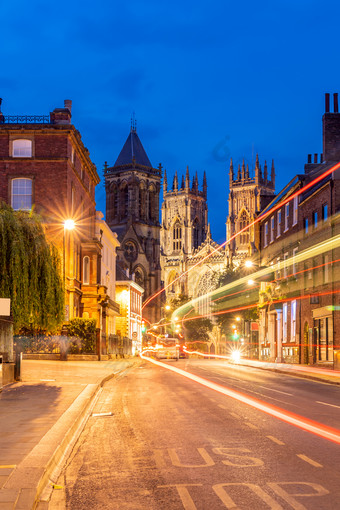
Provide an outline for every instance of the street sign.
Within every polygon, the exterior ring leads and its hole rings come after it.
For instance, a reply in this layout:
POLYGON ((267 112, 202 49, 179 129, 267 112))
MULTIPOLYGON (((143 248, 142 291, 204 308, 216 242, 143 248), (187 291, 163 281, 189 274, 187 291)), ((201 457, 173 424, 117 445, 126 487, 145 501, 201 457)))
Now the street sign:
POLYGON ((10 316, 10 299, 8 298, 0 298, 0 316, 10 316))

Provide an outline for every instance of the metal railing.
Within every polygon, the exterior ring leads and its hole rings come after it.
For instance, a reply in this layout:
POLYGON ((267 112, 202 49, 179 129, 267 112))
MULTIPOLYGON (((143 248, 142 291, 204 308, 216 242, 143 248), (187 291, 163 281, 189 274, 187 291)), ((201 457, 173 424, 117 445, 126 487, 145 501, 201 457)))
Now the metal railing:
POLYGON ((4 115, 0 117, 0 121, 1 123, 12 124, 48 124, 50 123, 50 119, 49 115, 4 115))

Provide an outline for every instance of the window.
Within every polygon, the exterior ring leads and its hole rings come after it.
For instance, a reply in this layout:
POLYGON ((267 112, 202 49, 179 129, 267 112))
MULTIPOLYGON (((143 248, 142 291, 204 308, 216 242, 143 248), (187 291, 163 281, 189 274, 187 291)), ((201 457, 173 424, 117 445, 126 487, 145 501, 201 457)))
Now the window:
POLYGON ((73 165, 75 162, 75 150, 72 146, 71 155, 71 161, 73 165))
POLYGON ((293 200, 293 225, 296 225, 298 220, 298 196, 295 196, 293 200))
POLYGON ((313 223, 314 229, 316 229, 318 225, 318 215, 317 211, 314 211, 313 214, 313 223))
POLYGON ((323 204, 322 209, 322 219, 324 223, 327 219, 328 217, 328 204, 323 204))
POLYGON ((287 342, 287 331, 288 313, 288 305, 289 304, 285 303, 283 305, 283 336, 282 340, 283 342, 287 342))
POLYGON ((308 234, 308 218, 304 218, 304 233, 307 234, 308 234))
POLYGON ((328 255, 324 255, 323 258, 323 283, 325 284, 329 282, 329 257, 328 255))
POLYGON ((264 235, 264 246, 266 247, 268 243, 268 222, 266 222, 264 228, 265 226, 264 235))
POLYGON ((287 251, 285 254, 284 252, 284 256, 283 267, 284 265, 283 276, 285 278, 287 278, 288 274, 288 268, 287 263, 288 255, 289 255, 287 251))
POLYGON ((181 238, 182 236, 181 226, 179 222, 176 222, 173 229, 173 250, 176 251, 180 250, 182 246, 181 238))
POLYGON ((240 216, 239 229, 239 231, 242 231, 239 237, 240 241, 240 244, 247 245, 249 244, 249 228, 247 228, 249 225, 249 217, 245 210, 243 210, 240 216))
POLYGON ((293 265, 292 269, 293 276, 295 276, 297 271, 296 257, 298 249, 297 247, 293 249, 293 265))
POLYGON ((288 225, 289 217, 289 204, 288 202, 285 206, 285 231, 289 230, 288 229, 289 223, 288 225))
POLYGON ((294 342, 296 338, 296 309, 297 301, 295 300, 291 302, 291 341, 294 342))
POLYGON ((274 230, 275 220, 274 215, 271 219, 271 227, 270 242, 272 243, 274 240, 274 230))
POLYGON ((83 284, 89 284, 90 282, 90 260, 88 256, 85 256, 83 259, 83 284))
POLYGON ((278 257, 277 260, 277 269, 276 278, 278 281, 281 277, 281 270, 280 257, 278 257))
POLYGON ((281 208, 277 213, 277 236, 278 238, 281 234, 281 208))
POLYGON ((32 142, 31 140, 21 139, 15 139, 17 140, 13 140, 12 152, 12 156, 15 157, 32 157, 32 142))
POLYGON ((25 178, 18 178, 12 180, 11 200, 11 205, 14 210, 30 210, 32 206, 32 180, 25 178))

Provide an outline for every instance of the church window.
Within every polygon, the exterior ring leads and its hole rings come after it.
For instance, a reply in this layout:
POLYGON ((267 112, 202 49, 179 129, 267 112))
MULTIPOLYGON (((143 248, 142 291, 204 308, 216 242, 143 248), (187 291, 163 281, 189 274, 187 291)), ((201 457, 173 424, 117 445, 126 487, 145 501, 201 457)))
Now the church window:
POLYGON ((173 250, 176 251, 180 250, 182 246, 182 239, 181 241, 182 235, 182 231, 181 226, 179 222, 176 222, 173 229, 173 250))
POLYGON ((248 214, 244 210, 241 214, 239 222, 239 231, 241 231, 245 229, 240 235, 240 244, 244 245, 249 244, 249 228, 245 228, 249 225, 249 219, 248 214))
POLYGON ((193 230, 193 246, 196 250, 200 244, 199 235, 199 223, 197 219, 194 221, 193 230))
POLYGON ((135 282, 143 288, 144 288, 144 274, 142 269, 141 268, 137 268, 134 273, 135 275, 135 282))
POLYGON ((128 214, 128 186, 126 185, 120 189, 120 217, 121 219, 127 216, 128 214))

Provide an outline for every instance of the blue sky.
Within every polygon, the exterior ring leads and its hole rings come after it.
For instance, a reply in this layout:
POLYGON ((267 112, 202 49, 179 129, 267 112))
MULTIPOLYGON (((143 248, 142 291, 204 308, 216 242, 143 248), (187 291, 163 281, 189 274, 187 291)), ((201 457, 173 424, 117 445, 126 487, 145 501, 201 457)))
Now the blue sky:
MULTIPOLYGON (((252 169, 258 152, 261 162, 275 160, 278 192, 295 173, 301 173, 308 153, 322 152, 321 118, 324 111, 324 92, 340 92, 339 39, 338 31, 340 7, 336 1, 298 0, 243 2, 213 0, 160 2, 152 0, 136 1, 61 1, 55 2, 13 0, 1 3, 0 92, 3 114, 47 114, 56 107, 63 107, 63 99, 73 99, 73 122, 81 134, 101 177, 104 162, 114 163, 129 133, 131 112, 135 111, 138 134, 153 165, 163 164, 171 181, 174 172, 184 173, 188 164, 191 174, 197 171, 201 185, 204 169, 207 173, 209 218, 214 241, 224 242, 227 210, 229 158, 233 157, 235 165, 245 159, 252 169)), ((97 208, 105 212, 105 196, 103 184, 97 188, 97 208)))

